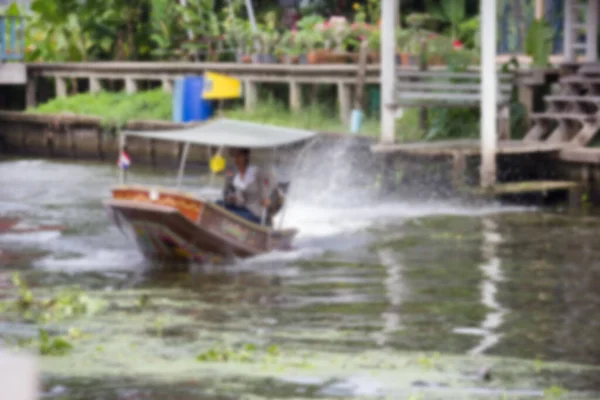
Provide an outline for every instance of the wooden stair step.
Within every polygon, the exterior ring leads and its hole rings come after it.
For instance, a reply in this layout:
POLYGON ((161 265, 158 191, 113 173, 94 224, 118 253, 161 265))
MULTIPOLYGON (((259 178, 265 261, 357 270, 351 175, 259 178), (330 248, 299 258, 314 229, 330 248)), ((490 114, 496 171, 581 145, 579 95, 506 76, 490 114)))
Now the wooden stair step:
POLYGON ((575 83, 580 84, 600 84, 600 78, 592 78, 584 76, 578 75, 571 75, 564 77, 560 78, 560 83, 567 84, 571 84, 575 83))
POLYGON ((535 120, 567 120, 590 121, 597 121, 597 117, 594 115, 589 115, 578 113, 571 113, 549 112, 542 113, 533 113, 530 115, 530 119, 535 120))
POLYGON ((545 101, 555 101, 576 102, 584 102, 595 103, 600 102, 600 96, 570 95, 548 95, 543 97, 545 101))
POLYGON ((592 75, 600 75, 600 64, 598 63, 591 63, 583 65, 578 69, 577 74, 587 76, 592 75))

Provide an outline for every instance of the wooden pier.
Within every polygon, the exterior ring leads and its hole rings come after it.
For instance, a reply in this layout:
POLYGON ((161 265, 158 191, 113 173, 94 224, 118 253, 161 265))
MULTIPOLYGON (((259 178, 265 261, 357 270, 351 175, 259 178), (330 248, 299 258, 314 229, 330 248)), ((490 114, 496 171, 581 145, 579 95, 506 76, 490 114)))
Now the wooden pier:
MULTIPOLYGON (((367 64, 363 69, 357 64, 258 64, 194 62, 82 62, 80 63, 27 63, 27 107, 34 107, 37 102, 38 80, 45 78, 54 80, 55 89, 54 94, 58 97, 68 96, 68 81, 79 80, 87 81, 90 92, 98 92, 110 81, 123 83, 125 92, 132 93, 138 91, 142 83, 153 83, 161 85, 166 91, 172 91, 174 79, 189 75, 200 75, 208 71, 229 75, 243 81, 245 108, 250 111, 256 106, 258 99, 258 86, 263 85, 284 84, 289 87, 289 105, 292 110, 300 110, 304 104, 301 87, 319 85, 336 87, 341 122, 348 122, 359 74, 361 83, 369 85, 380 85, 380 64, 367 64)), ((526 107, 531 108, 533 103, 533 90, 546 84, 547 80, 558 73, 556 69, 536 69, 515 71, 516 83, 520 89, 520 96, 526 107)), ((417 71, 419 67, 401 66, 398 71, 417 71)), ((429 71, 438 71, 445 70, 446 66, 430 66, 429 71)))
POLYGON ((375 144, 372 148, 373 152, 384 156, 388 161, 388 165, 408 170, 414 175, 414 164, 425 166, 440 163, 446 166, 441 168, 454 192, 466 191, 470 193, 504 195, 531 193, 547 193, 555 191, 569 191, 572 204, 586 192, 600 202, 600 147, 596 147, 600 125, 600 63, 571 63, 563 68, 554 91, 544 97, 547 107, 544 112, 535 112, 530 115, 531 126, 523 139, 515 140, 500 139, 497 144, 498 183, 485 192, 478 187, 477 169, 478 163, 470 160, 481 158, 480 140, 463 140, 417 143, 375 144))

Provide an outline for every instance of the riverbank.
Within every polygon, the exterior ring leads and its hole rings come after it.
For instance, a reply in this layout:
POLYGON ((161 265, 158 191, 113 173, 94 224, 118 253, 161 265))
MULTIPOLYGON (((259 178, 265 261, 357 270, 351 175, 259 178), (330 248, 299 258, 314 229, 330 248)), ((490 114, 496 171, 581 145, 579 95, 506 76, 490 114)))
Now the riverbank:
MULTIPOLYGON (((179 129, 193 125, 171 122, 172 95, 159 90, 150 90, 131 95, 114 92, 103 92, 95 94, 83 94, 57 99, 24 112, 0 111, 0 153, 11 156, 103 160, 113 163, 118 157, 119 129, 142 130, 162 130, 179 129)), ((360 135, 341 133, 345 129, 328 106, 314 105, 300 112, 289 111, 286 106, 269 96, 252 111, 246 112, 235 102, 219 106, 217 114, 229 118, 261 123, 315 130, 323 137, 340 143, 346 139, 358 145, 349 151, 343 149, 345 162, 375 164, 387 157, 370 154, 370 146, 376 140, 379 122, 367 117, 360 135)), ((563 157, 563 152, 527 157, 498 156, 500 181, 516 181, 543 179, 566 180, 581 184, 584 202, 600 203, 600 164, 596 149, 574 149, 575 156, 563 157)), ((402 184, 404 194, 414 192, 421 196, 439 195, 446 197, 457 193, 454 183, 458 181, 454 157, 412 156, 397 158, 384 168, 391 181, 390 188, 402 184)), ((461 129, 477 122, 469 119, 463 110, 443 110, 445 117, 438 120, 429 132, 440 132, 438 137, 425 136, 419 130, 419 110, 408 112, 400 120, 398 142, 423 141, 457 136, 461 129)), ((128 139, 128 149, 134 164, 177 168, 183 149, 181 144, 133 137, 128 139)), ((200 146, 192 146, 188 158, 190 167, 206 168, 213 149, 200 146)), ((470 157, 476 161, 467 163, 466 175, 471 185, 478 185, 477 157, 470 157)), ((338 148, 325 141, 320 152, 319 165, 338 148)), ((466 129, 459 138, 469 137, 474 130, 466 129)), ((432 112, 428 119, 434 120, 438 115, 432 112)), ((548 197, 544 191, 540 198, 548 197)))
MULTIPOLYGON (((58 114, 30 112, 0 111, 0 154, 9 157, 31 157, 57 159, 93 160, 115 162, 118 156, 120 129, 135 130, 174 130, 193 126, 193 123, 176 123, 165 120, 133 120, 126 122, 126 118, 111 116, 86 116, 64 113, 58 114), (117 125, 114 121, 122 121, 117 125)), ((177 168, 184 147, 181 143, 130 137, 127 141, 128 151, 134 164, 139 166, 143 165, 155 167, 177 168)), ((312 150, 325 147, 330 151, 340 144, 345 148, 358 148, 358 153, 369 156, 369 147, 375 140, 367 136, 318 131, 320 140, 312 150)), ((188 165, 192 168, 206 168, 210 156, 215 149, 206 146, 192 145, 188 155, 188 165)), ((280 150, 279 156, 285 158, 289 152, 295 152, 299 146, 292 146, 280 150)), ((266 151, 255 151, 255 157, 259 159, 266 155, 266 151)))
MULTIPOLYGON (((54 99, 37 107, 27 109, 26 113, 35 114, 60 115, 64 114, 99 118, 104 128, 121 127, 132 121, 157 121, 172 122, 172 95, 160 89, 129 94, 118 92, 83 93, 68 97, 54 99)), ((348 132, 348 127, 343 125, 335 115, 331 106, 323 104, 314 104, 296 112, 292 111, 283 103, 271 97, 266 97, 252 110, 248 111, 238 102, 229 102, 222 107, 218 103, 215 107, 215 114, 226 118, 288 127, 331 132, 348 132)), ((366 117, 360 132, 364 135, 375 137, 379 135, 379 121, 373 118, 366 117)))

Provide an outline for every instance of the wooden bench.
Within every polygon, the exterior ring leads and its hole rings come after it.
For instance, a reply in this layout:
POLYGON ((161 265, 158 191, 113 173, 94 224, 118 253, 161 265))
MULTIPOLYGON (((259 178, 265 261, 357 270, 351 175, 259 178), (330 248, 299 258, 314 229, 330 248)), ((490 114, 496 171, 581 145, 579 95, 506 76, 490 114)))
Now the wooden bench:
MULTIPOLYGON (((480 107, 481 97, 481 75, 479 71, 454 72, 450 71, 412 70, 401 69, 397 72, 396 95, 396 102, 390 105, 393 109, 422 107, 429 108, 437 107, 472 108, 480 107)), ((500 131, 500 138, 509 139, 509 105, 514 84, 514 75, 506 73, 498 73, 498 91, 497 104, 500 111, 499 119, 503 122, 500 131)))

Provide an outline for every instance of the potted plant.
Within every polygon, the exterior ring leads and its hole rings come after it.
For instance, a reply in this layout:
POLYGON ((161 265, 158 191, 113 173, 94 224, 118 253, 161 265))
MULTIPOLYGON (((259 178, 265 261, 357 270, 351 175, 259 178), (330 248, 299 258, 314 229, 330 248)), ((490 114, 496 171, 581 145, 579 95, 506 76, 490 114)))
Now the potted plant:
POLYGON ((422 30, 426 28, 428 23, 432 20, 429 14, 423 13, 410 13, 406 18, 406 24, 413 30, 422 30))
MULTIPOLYGON (((374 30, 378 30, 378 28, 364 22, 354 22, 349 28, 348 32, 342 46, 350 52, 349 56, 353 62, 357 62, 361 42, 368 39, 374 30)), ((369 59, 378 59, 378 55, 373 53, 379 53, 379 48, 370 50, 369 55, 369 59)))
POLYGON ((369 53, 369 57, 371 62, 378 63, 380 62, 381 37, 381 33, 379 29, 378 29, 371 31, 366 40, 368 45, 369 53))
POLYGON ((224 24, 226 28, 225 35, 225 40, 231 47, 235 49, 237 62, 250 62, 250 56, 253 45, 252 38, 250 32, 250 28, 247 22, 240 20, 235 21, 228 21, 224 24))
POLYGON ((396 38, 397 50, 399 54, 400 59, 399 64, 404 65, 410 65, 411 63, 410 44, 412 32, 408 30, 398 27, 395 32, 396 38))
POLYGON ((277 47, 276 52, 283 63, 292 64, 300 62, 300 57, 304 54, 305 44, 302 33, 295 31, 286 31, 282 36, 279 42, 277 47))
POLYGON ((427 40, 427 61, 428 65, 444 65, 446 56, 448 52, 452 51, 452 42, 450 38, 442 36, 437 35, 432 37, 427 40))
POLYGON ((262 29, 261 29, 253 35, 254 38, 257 42, 259 47, 259 51, 257 55, 257 62, 262 63, 276 63, 276 58, 274 55, 274 51, 276 46, 280 39, 280 36, 278 32, 274 30, 270 30, 263 27, 262 29))
POLYGON ((323 56, 327 62, 338 63, 343 63, 346 59, 344 43, 349 33, 349 27, 347 21, 344 17, 332 17, 327 21, 319 24, 314 28, 322 34, 324 46, 323 56))
POLYGON ((321 52, 319 50, 324 44, 322 33, 316 28, 325 22, 323 17, 316 15, 309 15, 300 19, 296 24, 298 30, 294 36, 295 45, 300 52, 299 59, 299 63, 319 63, 322 56, 321 52))

